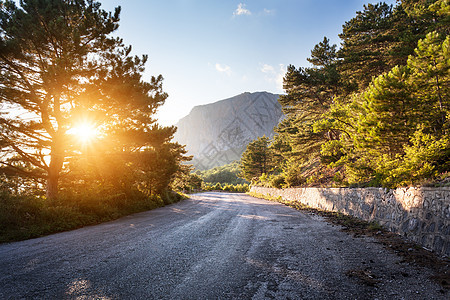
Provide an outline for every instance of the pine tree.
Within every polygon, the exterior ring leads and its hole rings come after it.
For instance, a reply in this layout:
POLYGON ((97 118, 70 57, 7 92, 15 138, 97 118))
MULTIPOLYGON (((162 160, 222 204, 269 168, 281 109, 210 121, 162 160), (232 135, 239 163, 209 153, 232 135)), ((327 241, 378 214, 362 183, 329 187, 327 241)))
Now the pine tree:
POLYGON ((425 38, 424 33, 427 33, 435 31, 441 35, 446 36, 450 34, 450 4, 449 0, 401 0, 401 6, 412 20, 416 21, 414 27, 422 29, 418 30, 424 35, 419 38, 425 38))
POLYGON ((433 178, 440 172, 444 173, 449 171, 450 165, 449 115, 450 78, 449 51, 450 37, 442 43, 437 32, 431 32, 425 39, 420 40, 416 49, 416 54, 409 57, 407 66, 395 67, 388 73, 380 76, 374 80, 362 95, 362 109, 355 125, 357 129, 353 135, 355 151, 348 171, 353 174, 351 181, 359 182, 371 180, 375 184, 381 184, 388 187, 414 183, 425 178, 433 178))
POLYGON ((411 134, 416 127, 418 121, 416 108, 417 104, 415 100, 411 95, 411 90, 408 85, 409 77, 409 70, 405 67, 394 67, 388 74, 381 75, 374 80, 363 95, 363 106, 365 113, 360 119, 357 126, 358 130, 356 141, 358 146, 367 149, 375 149, 382 153, 395 155, 402 152, 402 146, 407 143, 411 134))
POLYGON ((420 105, 419 109, 428 117, 422 120, 423 124, 427 124, 428 131, 435 133, 444 131, 450 128, 443 128, 450 125, 447 124, 450 111, 450 49, 449 51, 450 38, 448 35, 445 41, 441 42, 442 39, 437 32, 432 32, 427 35, 425 39, 420 40, 415 51, 415 55, 411 55, 408 61, 408 66, 412 73, 412 77, 411 84, 414 89, 414 96, 420 100, 420 105))
POLYGON ((325 37, 323 41, 316 45, 311 52, 311 57, 307 60, 314 65, 312 68, 302 68, 296 69, 294 66, 290 65, 284 78, 284 88, 287 94, 280 96, 279 101, 287 118, 280 123, 276 131, 281 134, 287 134, 292 143, 293 151, 299 154, 311 153, 316 151, 324 140, 337 138, 336 132, 332 131, 320 132, 313 131, 313 123, 321 118, 322 114, 328 110, 335 96, 339 93, 340 87, 340 78, 336 68, 337 59, 336 54, 336 45, 329 45, 329 40, 325 37))
POLYGON ((338 53, 340 59, 339 70, 344 80, 353 83, 355 90, 367 88, 372 79, 388 71, 397 65, 405 65, 409 55, 413 54, 418 41, 439 24, 437 14, 429 11, 426 16, 411 13, 410 7, 415 5, 404 2, 400 5, 393 7, 384 3, 365 5, 363 11, 357 13, 355 17, 343 25, 343 31, 339 36, 342 41, 342 46, 338 53))
POLYGON ((260 137, 253 141, 248 144, 246 149, 242 155, 241 160, 241 172, 238 176, 248 181, 252 181, 254 179, 259 177, 264 174, 268 174, 273 168, 271 152, 269 148, 269 138, 265 137, 260 137))
POLYGON ((141 81, 147 57, 130 56, 131 48, 124 45, 122 39, 110 37, 118 27, 120 6, 112 14, 100 9, 100 3, 93 0, 23 0, 18 7, 14 1, 0 1, 0 97, 3 112, 0 116, 0 140, 3 170, 45 181, 47 199, 55 199, 58 194, 58 186, 62 173, 68 171, 68 158, 75 162, 80 154, 89 155, 97 158, 114 157, 116 165, 122 162, 125 169, 131 154, 146 149, 154 149, 155 140, 169 141, 175 129, 162 130, 152 117, 158 107, 163 103, 167 96, 162 90, 162 76, 153 77, 150 82, 141 81), (90 149, 69 133, 78 124, 88 122, 99 131, 99 147, 90 149), (17 117, 18 113, 27 117, 17 117))

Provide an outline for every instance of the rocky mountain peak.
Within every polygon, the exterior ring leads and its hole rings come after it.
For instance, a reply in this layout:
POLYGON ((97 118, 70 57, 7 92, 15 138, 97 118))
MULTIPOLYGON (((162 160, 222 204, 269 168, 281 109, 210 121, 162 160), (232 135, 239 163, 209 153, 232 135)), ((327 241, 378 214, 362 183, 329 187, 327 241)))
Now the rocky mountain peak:
POLYGON ((185 144, 189 154, 194 156, 193 164, 199 169, 207 169, 229 163, 240 158, 248 143, 256 138, 264 135, 270 137, 274 134, 273 130, 282 117, 281 106, 277 100, 279 95, 266 92, 247 93, 247 92, 233 97, 208 104, 194 107, 188 115, 180 120, 176 125, 178 129, 174 139, 181 144, 185 144))

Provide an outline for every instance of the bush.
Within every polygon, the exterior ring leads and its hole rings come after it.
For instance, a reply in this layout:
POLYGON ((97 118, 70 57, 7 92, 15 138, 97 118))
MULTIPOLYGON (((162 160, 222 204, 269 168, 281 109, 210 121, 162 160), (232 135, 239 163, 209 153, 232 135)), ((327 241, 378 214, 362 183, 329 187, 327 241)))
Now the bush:
POLYGON ((270 181, 270 185, 275 188, 281 189, 286 183, 285 181, 285 177, 282 175, 272 175, 270 181))
POLYGON ((101 189, 97 191, 86 191, 74 193, 64 192, 56 201, 50 202, 43 197, 39 197, 28 195, 14 195, 6 191, 0 190, 0 242, 6 242, 31 238, 62 231, 74 229, 84 226, 96 224, 115 219, 129 214, 152 209, 180 201, 184 197, 174 192, 167 191, 160 195, 145 196, 137 191, 132 191, 127 195, 101 189))
POLYGON ((222 187, 220 183, 216 183, 213 188, 213 190, 222 190, 222 187))
POLYGON ((214 185, 208 184, 209 183, 204 183, 202 187, 202 190, 205 191, 221 191, 234 192, 245 193, 249 191, 249 185, 247 184, 238 184, 234 185, 232 184, 228 184, 221 186, 221 189, 218 189, 218 184, 214 185))

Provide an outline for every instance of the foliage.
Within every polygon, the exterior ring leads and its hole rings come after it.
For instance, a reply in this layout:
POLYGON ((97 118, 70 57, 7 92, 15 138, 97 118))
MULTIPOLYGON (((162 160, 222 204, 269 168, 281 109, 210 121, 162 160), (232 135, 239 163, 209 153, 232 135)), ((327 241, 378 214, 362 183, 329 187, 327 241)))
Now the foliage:
POLYGON ((364 10, 356 13, 356 17, 346 22, 343 26, 343 31, 339 36, 342 41, 342 47, 339 51, 339 57, 342 59, 339 65, 340 72, 348 81, 357 86, 362 87, 367 86, 372 77, 382 73, 386 71, 395 64, 390 63, 391 55, 387 55, 390 49, 393 45, 392 40, 393 39, 392 32, 394 13, 392 7, 384 3, 364 5, 364 10))
POLYGON ((178 191, 185 193, 186 192, 190 193, 193 192, 201 190, 203 185, 203 180, 198 174, 194 173, 190 173, 190 169, 189 167, 188 172, 184 173, 182 173, 180 177, 179 175, 176 180, 172 183, 172 189, 178 191))
POLYGON ((240 172, 240 167, 239 162, 236 161, 229 164, 222 166, 213 168, 205 171, 197 170, 196 173, 202 178, 205 183, 209 183, 213 184, 217 183, 226 184, 234 184, 232 185, 248 183, 243 179, 238 177, 238 173, 240 172))
POLYGON ((449 153, 450 149, 448 144, 450 107, 449 102, 450 91, 448 87, 450 78, 449 51, 448 52, 449 36, 443 43, 436 32, 432 32, 424 39, 419 41, 416 51, 416 55, 409 57, 407 66, 394 68, 388 73, 377 77, 363 95, 363 105, 364 111, 357 124, 358 129, 353 136, 355 152, 353 159, 354 163, 347 164, 356 176, 350 182, 361 181, 372 181, 372 184, 393 187, 400 185, 413 184, 422 181, 426 178, 435 178, 438 173, 448 171, 450 158, 449 153))
POLYGON ((437 178, 441 172, 445 172, 450 170, 450 140, 449 136, 442 136, 439 140, 435 135, 429 134, 425 134, 422 130, 417 130, 411 139, 411 143, 404 146, 405 155, 401 159, 389 160, 390 168, 386 168, 386 173, 383 183, 386 186, 407 185, 411 185, 418 182, 423 182, 429 178, 437 178))
POLYGON ((437 13, 417 14, 411 14, 411 2, 407 0, 394 7, 383 3, 364 5, 364 10, 357 13, 355 17, 343 25, 343 31, 339 36, 342 41, 342 46, 338 53, 340 60, 338 69, 343 79, 358 89, 363 89, 367 87, 373 78, 388 71, 398 65, 405 65, 409 55, 413 54, 419 40, 424 38, 427 33, 439 24, 437 13))
POLYGON ((171 141, 176 127, 159 127, 153 117, 158 107, 163 104, 167 96, 162 89, 162 76, 152 77, 148 83, 142 80, 147 56, 131 56, 131 46, 125 46, 122 40, 111 36, 118 28, 120 6, 112 14, 100 9, 100 3, 92 0, 80 1, 58 0, 25 0, 19 2, 7 0, 0 3, 0 98, 2 109, 0 120, 1 172, 12 181, 21 178, 21 182, 46 190, 46 199, 57 201, 59 191, 78 193, 80 189, 94 190, 100 188, 109 195, 123 193, 131 199, 140 194, 150 196, 163 193, 180 170, 182 161, 186 160, 184 147, 171 141), (76 134, 83 126, 95 134, 87 138, 76 134), (17 117, 18 113, 27 117, 17 117))
POLYGON ((260 137, 253 141, 248 144, 247 148, 242 155, 241 160, 241 172, 238 176, 248 181, 252 181, 253 179, 258 177, 265 173, 271 171, 274 167, 272 159, 271 151, 269 149, 269 138, 265 137, 260 137))
POLYGON ((203 183, 202 188, 203 191, 223 191, 232 192, 245 193, 249 191, 249 185, 247 184, 234 184, 236 185, 230 184, 225 184, 221 185, 220 183, 213 184, 209 183, 203 183))
POLYGON ((450 170, 449 140, 450 132, 450 65, 449 9, 448 0, 428 0, 414 1, 404 0, 394 7, 382 3, 374 5, 369 4, 351 20, 345 23, 341 34, 342 46, 338 51, 326 38, 314 47, 308 60, 313 66, 308 68, 289 66, 284 79, 285 94, 279 99, 286 117, 277 127, 277 134, 271 141, 267 141, 269 151, 266 155, 276 162, 276 167, 260 172, 252 183, 273 187, 308 186, 375 186, 394 187, 419 184, 428 184, 430 180, 446 180, 450 170))
POLYGON ((318 149, 323 141, 337 138, 336 132, 332 130, 322 131, 314 130, 313 124, 329 107, 341 87, 340 80, 340 76, 337 70, 337 66, 336 45, 330 45, 329 40, 325 37, 322 42, 316 45, 311 52, 311 57, 307 60, 314 65, 312 68, 296 68, 290 65, 284 78, 284 88, 287 94, 281 95, 279 99, 286 117, 278 126, 276 130, 279 134, 288 135, 292 149, 297 155, 305 155, 318 149))
POLYGON ((44 197, 40 197, 32 195, 12 195, 8 190, 2 189, 0 193, 0 242, 8 242, 37 237, 56 232, 74 229, 85 226, 116 219, 125 215, 155 208, 179 201, 184 198, 180 194, 166 192, 161 195, 156 195, 149 197, 143 196, 130 202, 124 194, 110 195, 105 196, 103 190, 91 191, 81 191, 76 195, 62 193, 57 201, 50 203, 44 197))

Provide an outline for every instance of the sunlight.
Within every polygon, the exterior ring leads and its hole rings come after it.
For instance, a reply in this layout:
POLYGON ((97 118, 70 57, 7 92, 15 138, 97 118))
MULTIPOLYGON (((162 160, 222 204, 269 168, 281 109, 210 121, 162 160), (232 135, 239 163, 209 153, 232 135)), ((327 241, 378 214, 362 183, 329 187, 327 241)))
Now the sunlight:
POLYGON ((76 137, 83 143, 87 143, 91 141, 98 136, 98 132, 95 126, 95 125, 86 122, 86 123, 79 124, 72 128, 67 131, 67 133, 76 137))

